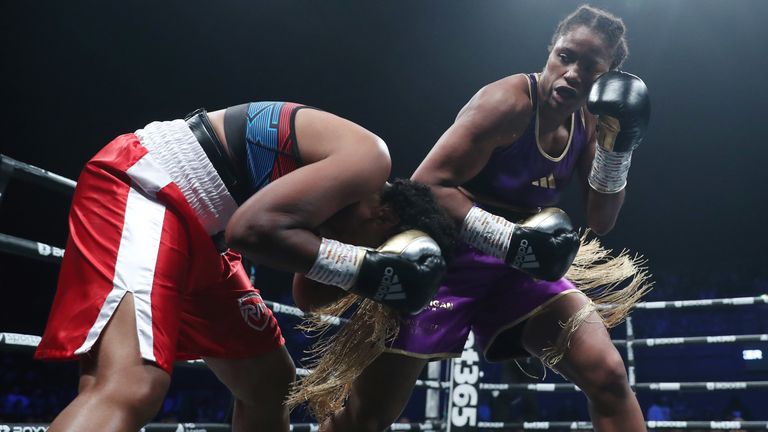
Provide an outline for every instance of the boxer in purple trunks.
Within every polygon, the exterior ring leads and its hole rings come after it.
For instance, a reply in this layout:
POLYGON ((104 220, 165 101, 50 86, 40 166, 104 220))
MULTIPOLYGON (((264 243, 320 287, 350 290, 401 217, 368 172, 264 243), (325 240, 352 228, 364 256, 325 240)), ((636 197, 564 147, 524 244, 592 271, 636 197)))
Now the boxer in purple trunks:
MULTIPOLYGON (((595 431, 645 431, 645 424, 638 402, 628 382, 623 362, 605 327, 612 322, 597 312, 591 300, 568 279, 548 280, 537 275, 540 258, 537 246, 525 246, 517 231, 529 216, 552 211, 540 208, 554 205, 575 171, 580 175, 584 191, 587 224, 599 236, 612 230, 622 204, 631 154, 642 139, 651 110, 646 87, 638 77, 616 70, 627 56, 624 24, 619 18, 596 8, 582 6, 562 21, 555 32, 546 65, 541 73, 512 75, 484 87, 467 104, 413 175, 413 179, 429 185, 447 212, 462 225, 461 235, 466 245, 459 248, 435 300, 420 314, 403 318, 400 333, 389 349, 365 369, 352 385, 344 407, 324 421, 321 431, 381 431, 398 418, 424 365, 430 360, 460 356, 470 329, 475 333, 476 343, 490 362, 533 355, 580 387, 587 397, 595 431), (559 345, 562 349, 558 356, 550 356, 559 345)), ((644 290, 636 287, 624 299, 635 302, 644 290)))
MULTIPOLYGON (((460 247, 438 293, 437 297, 426 310, 412 318, 405 318, 399 336, 388 351, 416 357, 435 359, 460 356, 470 329, 474 332, 475 339, 489 361, 497 361, 528 355, 519 342, 519 334, 509 338, 505 331, 519 332, 517 325, 563 294, 580 291, 565 277, 554 281, 538 280, 520 271, 513 270, 501 259, 485 253, 471 245, 460 247), (505 343, 495 343, 499 335, 511 339, 505 343)), ((505 217, 511 220, 519 220, 534 213, 538 209, 556 204, 563 189, 568 183, 582 153, 587 146, 588 138, 583 117, 579 110, 570 117, 572 131, 565 149, 558 157, 552 157, 540 151, 536 139, 536 121, 530 121, 522 136, 510 145, 500 148, 473 179, 458 189, 479 208, 505 217), (500 205, 501 200, 515 207, 500 205)), ((528 93, 534 111, 538 105, 538 74, 526 74, 529 88, 528 93)))

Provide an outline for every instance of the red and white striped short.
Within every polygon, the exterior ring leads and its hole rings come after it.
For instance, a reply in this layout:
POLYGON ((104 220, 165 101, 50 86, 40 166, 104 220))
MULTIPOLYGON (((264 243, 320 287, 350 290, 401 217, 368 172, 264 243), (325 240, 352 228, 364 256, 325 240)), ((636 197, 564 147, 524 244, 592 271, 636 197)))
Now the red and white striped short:
POLYGON ((132 293, 135 305, 136 327, 141 357, 170 372, 174 361, 201 357, 236 358, 256 357, 274 350, 285 343, 277 321, 247 277, 238 254, 233 252, 219 253, 210 235, 223 228, 236 206, 184 122, 177 120, 173 122, 153 123, 143 130, 116 138, 87 163, 78 181, 69 217, 70 231, 53 306, 45 332, 35 355, 39 359, 72 359, 91 350, 125 294, 132 293))

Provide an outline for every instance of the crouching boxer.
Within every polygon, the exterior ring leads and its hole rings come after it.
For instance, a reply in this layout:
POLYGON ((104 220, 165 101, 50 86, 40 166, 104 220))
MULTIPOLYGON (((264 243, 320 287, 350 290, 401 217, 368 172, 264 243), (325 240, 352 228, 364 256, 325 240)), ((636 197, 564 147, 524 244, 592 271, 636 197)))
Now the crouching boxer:
POLYGON ((416 312, 430 300, 446 267, 439 250, 453 248, 455 224, 440 211, 428 188, 403 179, 387 184, 391 161, 384 141, 361 126, 329 113, 294 103, 258 101, 208 113, 200 109, 183 120, 154 122, 137 131, 117 137, 87 163, 79 179, 69 218, 70 232, 53 307, 36 359, 78 359, 82 368, 78 395, 51 424, 50 431, 136 431, 155 416, 168 388, 174 361, 201 357, 235 396, 233 430, 289 431, 289 416, 282 403, 296 371, 274 316, 251 285, 241 263, 241 253, 253 262, 300 274, 299 280, 367 297, 402 312, 416 312), (386 295, 394 277, 398 277, 397 293, 386 295), (395 235, 407 230, 407 245, 395 235))

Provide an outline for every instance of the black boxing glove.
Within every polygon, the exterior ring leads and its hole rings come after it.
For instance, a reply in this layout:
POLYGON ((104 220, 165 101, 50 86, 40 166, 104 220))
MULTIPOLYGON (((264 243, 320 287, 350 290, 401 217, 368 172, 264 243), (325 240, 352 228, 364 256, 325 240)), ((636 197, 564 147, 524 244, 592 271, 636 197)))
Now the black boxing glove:
POLYGON ((376 250, 366 252, 356 281, 350 291, 384 304, 400 312, 417 313, 433 299, 446 270, 446 264, 435 241, 422 231, 409 230, 392 237, 376 250))
POLYGON ((580 245, 579 237, 566 213, 556 208, 545 208, 540 212, 516 224, 496 215, 487 212, 477 207, 473 207, 468 214, 463 223, 461 235, 463 240, 488 254, 504 260, 506 264, 530 275, 535 278, 550 281, 558 280, 565 275, 573 261, 580 245))
POLYGON ((650 101, 647 88, 644 82, 636 76, 622 71, 609 71, 600 76, 593 85, 588 96, 587 107, 590 112, 598 116, 598 133, 596 153, 588 180, 590 186, 598 192, 607 193, 615 193, 621 191, 626 185, 632 152, 642 141, 647 128, 650 116, 650 101))
POLYGON ((415 230, 408 230, 392 237, 375 250, 369 250, 323 238, 317 261, 305 276, 310 279, 323 283, 338 286, 348 291, 384 304, 401 313, 416 313, 423 309, 433 298, 438 288, 446 269, 446 264, 437 243, 425 233, 415 230))
POLYGON ((505 262, 512 267, 527 273, 536 278, 549 281, 554 281, 563 277, 573 262, 580 246, 580 240, 578 234, 574 229, 567 214, 558 208, 545 208, 539 213, 516 224, 513 230, 505 262))

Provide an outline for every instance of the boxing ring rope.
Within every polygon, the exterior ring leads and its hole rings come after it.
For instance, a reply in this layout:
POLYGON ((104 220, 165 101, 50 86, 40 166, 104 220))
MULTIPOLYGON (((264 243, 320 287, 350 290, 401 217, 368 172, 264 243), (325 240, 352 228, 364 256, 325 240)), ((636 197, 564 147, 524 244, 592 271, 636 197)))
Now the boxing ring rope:
POLYGON ((6 187, 10 179, 14 178, 26 181, 50 189, 72 195, 76 184, 75 181, 35 166, 30 165, 0 154, 0 201, 2 198, 6 187))
MULTIPOLYGON (((627 318, 626 339, 613 340, 614 345, 626 348, 628 373, 630 384, 635 390, 655 391, 722 391, 764 389, 768 388, 768 381, 708 382, 671 382, 635 383, 634 349, 693 344, 727 344, 749 342, 768 342, 768 334, 649 338, 635 338, 632 316, 627 318)), ((10 178, 22 179, 55 190, 71 194, 76 182, 39 168, 0 155, 0 202, 10 178)), ((454 390, 452 381, 439 381, 441 362, 431 362, 429 366, 429 380, 417 380, 416 386, 428 388, 427 418, 435 418, 421 423, 393 424, 389 430, 443 430, 447 426, 437 413, 440 403, 440 393, 454 390)), ((768 304, 768 293, 759 296, 715 299, 643 302, 634 305, 634 309, 658 310, 663 309, 701 309, 719 307, 732 307, 768 304)), ((0 251, 52 263, 60 263, 65 250, 47 244, 0 233, 0 251)), ((768 429, 768 421, 648 421, 647 426, 652 429, 695 429, 718 430, 743 429, 747 430, 768 429)), ((540 392, 579 392, 579 388, 572 384, 537 383, 531 384, 475 383, 475 391, 490 391, 494 397, 503 392, 531 393, 540 392)), ((485 429, 560 430, 588 430, 592 428, 590 422, 494 422, 480 421, 474 426, 485 429)), ((193 432, 214 431, 229 431, 229 425, 209 423, 180 423, 176 424, 150 424, 141 430, 149 432, 167 430, 193 432)), ((40 340, 39 336, 5 332, 0 334, 0 349, 16 347, 27 348, 36 347, 40 340)), ((44 431, 47 424, 0 424, 0 432, 21 432, 44 431)), ((265 300, 266 305, 276 313, 304 317, 305 313, 296 307, 265 300)), ((292 424, 291 431, 318 431, 317 424, 292 424)), ((178 363, 186 366, 199 367, 205 365, 202 360, 178 363)), ((323 317, 336 325, 344 324, 345 320, 335 317, 323 317)), ((311 372, 305 369, 297 369, 297 375, 303 376, 311 372)), ((447 364, 456 366, 462 359, 455 359, 447 364)), ((449 412, 452 399, 448 394, 449 412)))
POLYGON ((53 263, 59 263, 63 257, 64 250, 60 248, 51 246, 47 244, 0 233, 0 252, 2 252, 53 263))
MULTIPOLYGON (((741 429, 748 430, 764 430, 768 426, 768 422, 762 421, 649 421, 645 423, 649 429, 677 429, 722 430, 732 431, 741 429)), ((477 427, 483 429, 506 429, 539 430, 592 430, 592 424, 589 422, 568 422, 564 421, 556 422, 487 422, 483 421, 477 423, 477 427)))
MULTIPOLYGON (((730 390, 761 389, 768 389, 768 381, 744 381, 742 382, 672 382, 640 383, 633 386, 634 390, 659 391, 707 391, 730 390)), ((581 391, 578 386, 568 383, 537 383, 533 384, 479 383, 478 390, 484 391, 526 393, 545 392, 566 392, 581 391)))

